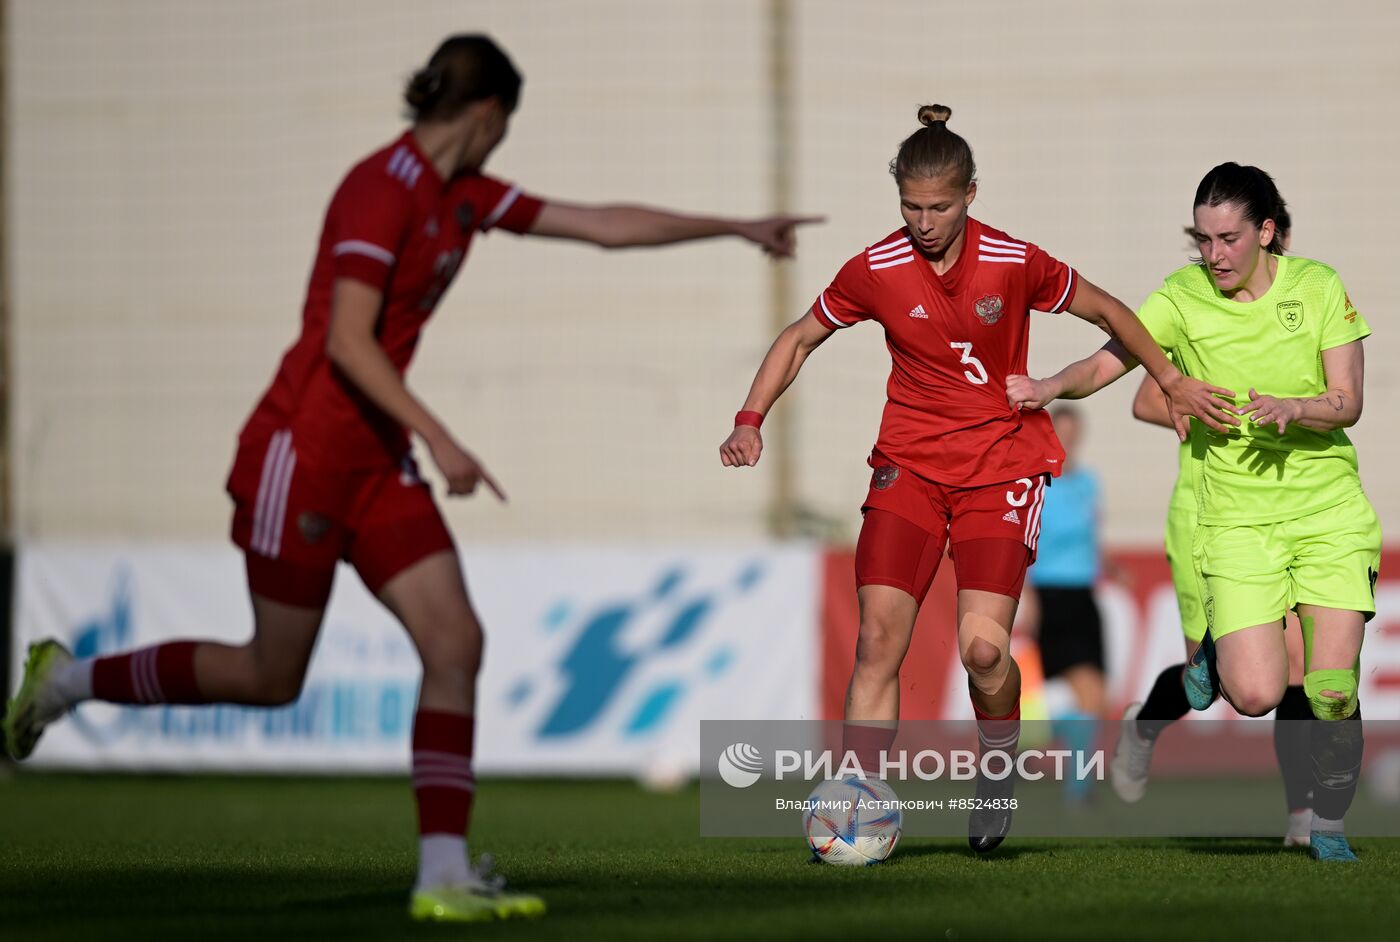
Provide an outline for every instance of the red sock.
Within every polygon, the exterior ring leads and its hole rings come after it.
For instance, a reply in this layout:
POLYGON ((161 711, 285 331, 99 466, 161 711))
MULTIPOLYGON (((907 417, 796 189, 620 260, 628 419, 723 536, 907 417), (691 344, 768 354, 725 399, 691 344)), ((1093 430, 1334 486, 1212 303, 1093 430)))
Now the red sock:
POLYGON ((973 707, 977 722, 980 755, 992 750, 1000 750, 1015 756, 1019 738, 1021 715, 1019 703, 1012 711, 1004 716, 996 717, 984 713, 974 702, 973 707))
POLYGON ((881 771, 880 753, 884 750, 887 754, 897 736, 897 728, 893 726, 888 727, 847 722, 843 724, 843 754, 853 752, 862 769, 869 775, 879 775, 881 771))
POLYGON ((201 704, 207 702, 199 691, 194 672, 194 657, 197 641, 175 641, 99 659, 93 663, 92 686, 95 699, 116 703, 133 704, 201 704))
POLYGON ((420 709, 415 716, 412 747, 413 783, 418 810, 420 835, 441 834, 464 837, 468 829, 475 785, 471 765, 474 723, 473 716, 420 709))

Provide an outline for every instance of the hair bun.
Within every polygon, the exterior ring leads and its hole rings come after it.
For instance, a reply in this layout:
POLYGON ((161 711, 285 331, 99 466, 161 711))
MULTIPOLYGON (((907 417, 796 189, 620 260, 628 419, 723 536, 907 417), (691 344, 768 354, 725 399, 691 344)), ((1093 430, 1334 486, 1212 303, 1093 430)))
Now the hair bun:
POLYGON ((951 117, 952 113, 951 108, 941 104, 921 105, 918 111, 918 119, 923 126, 932 127, 936 122, 945 124, 951 117))
POLYGON ((429 65, 415 73, 410 81, 405 93, 405 99, 413 108, 421 108, 430 103, 441 89, 443 78, 443 69, 429 65))

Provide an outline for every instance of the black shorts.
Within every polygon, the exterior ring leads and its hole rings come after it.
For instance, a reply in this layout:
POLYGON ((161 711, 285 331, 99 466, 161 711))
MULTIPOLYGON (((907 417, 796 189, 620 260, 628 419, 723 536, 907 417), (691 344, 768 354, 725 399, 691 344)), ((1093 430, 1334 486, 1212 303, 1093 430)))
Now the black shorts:
POLYGON ((1039 642, 1044 676, 1048 679, 1059 675, 1069 668, 1083 665, 1092 666, 1102 671, 1104 667, 1102 624, 1100 613, 1091 587, 1035 587, 1040 600, 1041 616, 1039 642))

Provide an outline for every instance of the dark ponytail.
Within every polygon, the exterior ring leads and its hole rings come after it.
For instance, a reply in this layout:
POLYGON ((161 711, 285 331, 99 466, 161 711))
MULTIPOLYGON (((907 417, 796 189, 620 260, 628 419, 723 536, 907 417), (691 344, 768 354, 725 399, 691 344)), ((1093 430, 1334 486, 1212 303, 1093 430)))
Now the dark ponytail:
POLYGON ((918 111, 918 119, 923 126, 904 140, 888 168, 900 187, 907 179, 926 179, 937 178, 949 173, 953 174, 956 187, 965 188, 975 180, 976 170, 971 149, 965 139, 948 129, 947 124, 953 112, 946 105, 922 105, 918 111))
POLYGON ((1282 255, 1291 220, 1285 202, 1269 174, 1257 167, 1228 162, 1212 168, 1201 181, 1196 192, 1193 207, 1205 205, 1215 207, 1227 204, 1238 206, 1244 218, 1259 229, 1267 219, 1276 223, 1273 238, 1267 248, 1270 253, 1282 255))
POLYGON ((452 119, 471 102, 492 98, 499 99, 508 113, 518 105, 523 78, 505 53, 488 37, 478 34, 452 36, 444 41, 433 54, 428 63, 411 77, 402 94, 414 122, 430 122, 452 119))

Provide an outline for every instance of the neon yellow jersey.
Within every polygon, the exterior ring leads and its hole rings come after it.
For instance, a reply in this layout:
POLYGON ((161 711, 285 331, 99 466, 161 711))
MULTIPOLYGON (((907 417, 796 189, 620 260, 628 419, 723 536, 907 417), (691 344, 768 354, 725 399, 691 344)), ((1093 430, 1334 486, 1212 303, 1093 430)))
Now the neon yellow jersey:
MULTIPOLYGON (((1370 327, 1351 303, 1334 269, 1305 258, 1278 256, 1274 282, 1262 298, 1244 303, 1231 300, 1219 294, 1204 267, 1192 264, 1173 273, 1143 304, 1137 315, 1156 340, 1186 374, 1236 392, 1236 405, 1247 404, 1249 389, 1280 398, 1315 397, 1327 391, 1320 352, 1370 336, 1370 327)), ((1197 461, 1190 466, 1201 525, 1257 524, 1297 518, 1343 502, 1361 491, 1355 450, 1344 431, 1318 432, 1293 424, 1280 436, 1273 426, 1259 427, 1247 421, 1226 436, 1193 427, 1192 444, 1197 461)))
MULTIPOLYGON (((1193 484, 1195 476, 1192 469, 1193 449, 1192 440, 1205 428, 1193 420, 1187 440, 1178 444, 1178 475, 1173 487, 1169 502, 1168 517, 1168 527, 1176 526, 1185 528, 1187 532, 1193 531, 1196 525, 1197 509, 1193 484)), ((1167 351, 1168 358, 1180 369, 1186 370, 1172 351, 1167 351)))
MULTIPOLYGON (((1185 513, 1189 516, 1189 528, 1194 529, 1198 511, 1197 504, 1194 494, 1194 482, 1195 476, 1192 463, 1193 451, 1191 436, 1187 441, 1178 445, 1178 475, 1169 500, 1168 526, 1173 526, 1177 515, 1185 513)), ((1193 436, 1200 423, 1193 422, 1193 436)))

